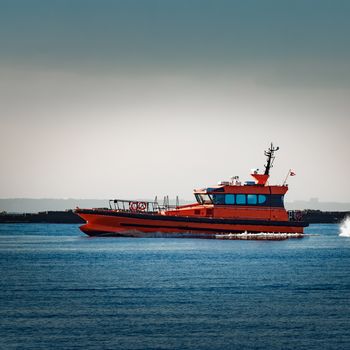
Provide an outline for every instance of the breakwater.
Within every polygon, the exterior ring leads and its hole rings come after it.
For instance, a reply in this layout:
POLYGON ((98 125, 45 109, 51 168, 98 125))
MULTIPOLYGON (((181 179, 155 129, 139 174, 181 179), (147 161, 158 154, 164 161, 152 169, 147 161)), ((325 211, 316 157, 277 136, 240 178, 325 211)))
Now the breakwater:
POLYGON ((0 224, 2 223, 6 224, 13 223, 42 223, 65 224, 84 223, 85 221, 77 215, 71 210, 64 211, 47 211, 35 213, 8 213, 4 212, 0 213, 0 224))

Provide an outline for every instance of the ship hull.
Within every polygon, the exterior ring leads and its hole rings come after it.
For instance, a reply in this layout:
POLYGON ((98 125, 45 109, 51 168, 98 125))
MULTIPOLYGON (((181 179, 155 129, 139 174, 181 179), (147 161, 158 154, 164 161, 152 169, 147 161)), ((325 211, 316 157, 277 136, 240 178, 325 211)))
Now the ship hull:
POLYGON ((118 236, 141 237, 156 237, 161 236, 165 237, 224 238, 231 235, 233 238, 244 233, 251 237, 265 233, 276 236, 280 234, 283 236, 289 235, 298 237, 303 235, 303 228, 308 224, 301 222, 279 221, 271 221, 232 219, 171 216, 157 214, 137 213, 129 213, 107 210, 99 210, 77 209, 76 213, 88 223, 79 227, 84 233, 90 236, 118 236))

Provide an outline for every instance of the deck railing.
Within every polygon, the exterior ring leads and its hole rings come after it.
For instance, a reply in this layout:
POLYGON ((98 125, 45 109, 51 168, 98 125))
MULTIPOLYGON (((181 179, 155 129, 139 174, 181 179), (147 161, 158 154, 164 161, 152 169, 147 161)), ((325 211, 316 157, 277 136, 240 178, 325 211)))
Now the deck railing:
POLYGON ((111 210, 114 210, 126 212, 138 212, 157 213, 163 210, 169 210, 178 208, 178 204, 176 205, 170 205, 169 200, 165 199, 164 200, 163 204, 159 204, 157 200, 153 201, 134 200, 114 199, 108 201, 111 210))

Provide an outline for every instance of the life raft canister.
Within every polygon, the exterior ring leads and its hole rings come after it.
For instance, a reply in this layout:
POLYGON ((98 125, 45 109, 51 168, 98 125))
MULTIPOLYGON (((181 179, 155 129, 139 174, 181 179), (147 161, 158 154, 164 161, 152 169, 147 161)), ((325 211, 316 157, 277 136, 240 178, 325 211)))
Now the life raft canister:
POLYGON ((145 211, 145 210, 147 206, 146 202, 138 202, 134 201, 136 202, 130 202, 129 205, 129 210, 134 212, 139 211, 145 211))
POLYGON ((138 202, 137 209, 137 210, 142 211, 144 211, 145 210, 147 205, 146 204, 145 202, 138 202))

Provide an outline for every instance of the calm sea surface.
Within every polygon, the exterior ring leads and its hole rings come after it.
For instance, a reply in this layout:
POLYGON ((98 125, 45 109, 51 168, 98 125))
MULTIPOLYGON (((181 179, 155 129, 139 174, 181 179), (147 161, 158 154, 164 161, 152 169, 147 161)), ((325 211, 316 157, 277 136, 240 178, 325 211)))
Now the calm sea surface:
POLYGON ((310 236, 282 241, 254 241, 146 238, 89 238, 80 232, 77 225, 14 224, 0 226, 0 349, 7 349, 350 349, 350 238, 338 237, 338 225, 312 225, 306 231, 310 236))

